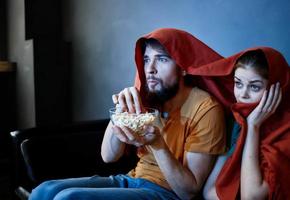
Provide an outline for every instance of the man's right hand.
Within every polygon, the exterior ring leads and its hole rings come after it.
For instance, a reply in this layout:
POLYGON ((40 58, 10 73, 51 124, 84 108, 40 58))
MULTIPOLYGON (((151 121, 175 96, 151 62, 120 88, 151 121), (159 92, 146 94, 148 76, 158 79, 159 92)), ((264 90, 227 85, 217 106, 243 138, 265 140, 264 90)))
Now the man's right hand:
POLYGON ((131 113, 135 113, 139 114, 143 110, 143 106, 142 104, 140 95, 138 90, 134 87, 129 87, 122 90, 122 91, 117 94, 112 95, 112 98, 113 102, 116 106, 116 107, 122 111, 126 111, 131 113))

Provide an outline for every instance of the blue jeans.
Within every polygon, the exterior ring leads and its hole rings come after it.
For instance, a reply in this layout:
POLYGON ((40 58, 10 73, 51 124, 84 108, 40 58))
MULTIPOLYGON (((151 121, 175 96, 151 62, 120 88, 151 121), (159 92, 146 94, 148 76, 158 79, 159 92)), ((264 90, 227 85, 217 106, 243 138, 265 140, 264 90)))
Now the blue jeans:
POLYGON ((114 176, 106 177, 95 176, 91 177, 75 178, 56 180, 45 181, 34 189, 33 190, 28 200, 103 200, 101 199, 108 200, 139 200, 137 199, 144 200, 180 200, 175 193, 160 186, 144 179, 140 178, 132 178, 128 176, 124 175, 118 175, 114 176))

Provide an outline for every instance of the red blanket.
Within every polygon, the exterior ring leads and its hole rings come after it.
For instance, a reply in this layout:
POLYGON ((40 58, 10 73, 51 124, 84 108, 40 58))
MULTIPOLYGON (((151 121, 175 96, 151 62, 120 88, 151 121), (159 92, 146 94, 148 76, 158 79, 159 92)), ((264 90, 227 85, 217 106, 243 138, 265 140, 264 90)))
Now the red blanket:
POLYGON ((249 105, 232 102, 233 94, 233 70, 235 62, 241 55, 247 51, 258 49, 262 50, 266 56, 269 67, 269 83, 272 84, 279 81, 282 88, 282 101, 275 113, 268 119, 264 122, 261 128, 260 157, 260 165, 264 179, 269 185, 269 199, 290 199, 290 192, 289 188, 290 182, 290 108, 289 104, 290 100, 289 77, 290 73, 290 69, 284 57, 277 51, 271 48, 263 47, 259 47, 244 51, 235 55, 201 67, 198 69, 192 68, 191 74, 202 75, 199 86, 210 91, 223 103, 226 108, 231 109, 237 122, 242 125, 240 136, 237 142, 236 149, 231 157, 227 161, 217 179, 216 187, 219 198, 223 200, 231 200, 236 198, 239 192, 240 187, 240 174, 242 153, 247 131, 246 123, 245 119, 256 105, 249 105))
POLYGON ((161 43, 171 57, 177 64, 181 68, 189 73, 190 68, 197 68, 200 66, 204 65, 222 58, 221 56, 205 44, 190 34, 184 31, 176 29, 170 28, 162 28, 154 31, 144 36, 137 40, 136 44, 135 53, 135 60, 137 68, 137 74, 135 82, 135 86, 140 90, 142 96, 143 96, 145 79, 143 59, 142 44, 145 39, 155 39, 161 43))

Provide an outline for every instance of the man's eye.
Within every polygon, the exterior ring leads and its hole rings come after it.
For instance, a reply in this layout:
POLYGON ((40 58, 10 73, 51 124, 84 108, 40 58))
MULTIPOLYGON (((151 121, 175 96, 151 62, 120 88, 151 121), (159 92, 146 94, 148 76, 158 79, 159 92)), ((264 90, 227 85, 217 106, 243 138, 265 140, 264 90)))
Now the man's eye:
POLYGON ((259 92, 261 89, 261 87, 256 85, 251 85, 250 87, 252 91, 257 92, 259 92))
POLYGON ((167 62, 169 60, 167 58, 161 57, 157 59, 161 62, 167 62))
POLYGON ((235 87, 240 89, 241 87, 242 89, 243 85, 241 82, 237 81, 235 81, 235 87))

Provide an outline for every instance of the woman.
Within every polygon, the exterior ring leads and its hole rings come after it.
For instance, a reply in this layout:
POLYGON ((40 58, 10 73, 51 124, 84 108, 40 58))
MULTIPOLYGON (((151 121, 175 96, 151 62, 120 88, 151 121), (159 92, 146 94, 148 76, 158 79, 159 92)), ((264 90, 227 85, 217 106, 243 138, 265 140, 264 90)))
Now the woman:
POLYGON ((211 92, 223 103, 226 108, 231 109, 236 123, 234 125, 231 137, 231 145, 228 153, 218 158, 214 168, 205 185, 203 193, 206 199, 266 199, 290 199, 289 182, 290 170, 290 125, 289 121, 290 117, 289 100, 289 67, 283 56, 278 52, 271 48, 262 47, 247 50, 230 57, 199 68, 192 70, 191 74, 198 75, 203 75, 199 84, 211 92), (236 102, 232 101, 234 95, 236 102))

